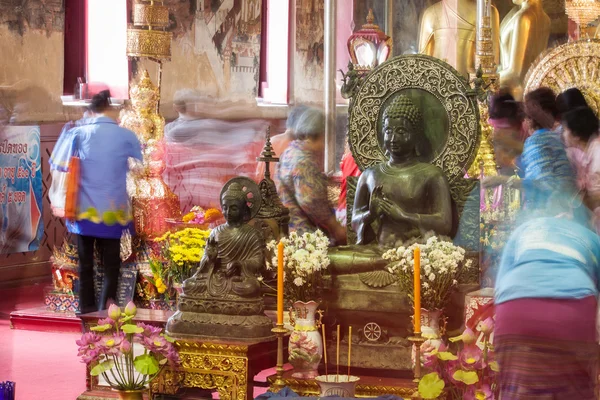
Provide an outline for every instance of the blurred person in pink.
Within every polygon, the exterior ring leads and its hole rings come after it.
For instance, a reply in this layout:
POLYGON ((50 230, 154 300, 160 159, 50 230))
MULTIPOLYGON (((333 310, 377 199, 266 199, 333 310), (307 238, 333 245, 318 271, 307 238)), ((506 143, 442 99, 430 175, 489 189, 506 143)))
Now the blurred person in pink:
POLYGON ((257 166, 256 157, 263 145, 267 123, 259 120, 231 121, 224 121, 217 118, 235 116, 241 118, 246 111, 244 106, 231 106, 203 97, 191 90, 178 91, 175 97, 174 106, 179 114, 178 118, 165 127, 166 168, 164 176, 167 184, 179 196, 182 210, 188 210, 195 206, 206 208, 220 208, 219 195, 222 187, 231 178, 237 176, 253 177, 257 166))
POLYGON ((346 240, 346 230, 337 222, 333 208, 330 204, 327 193, 328 181, 321 167, 321 159, 325 144, 325 116, 321 111, 311 108, 302 113, 296 125, 296 138, 284 152, 275 167, 275 182, 279 196, 284 204, 290 211, 289 231, 296 231, 299 235, 319 229, 323 231, 337 244, 344 244, 346 240))
POLYGON ((593 213, 594 223, 596 230, 600 232, 600 139, 598 135, 599 125, 598 119, 593 111, 588 107, 580 107, 564 113, 562 121, 564 140, 567 146, 567 153, 572 163, 575 165, 577 174, 577 185, 583 196, 584 202, 593 213))
MULTIPOLYGON (((303 105, 300 105, 293 108, 289 113, 286 123, 286 131, 280 134, 271 137, 271 144, 276 157, 281 157, 281 156, 287 148, 290 143, 295 139, 295 126, 301 114, 309 108, 303 105)), ((255 180, 259 182, 264 178, 265 170, 265 164, 261 162, 257 165, 255 180)))

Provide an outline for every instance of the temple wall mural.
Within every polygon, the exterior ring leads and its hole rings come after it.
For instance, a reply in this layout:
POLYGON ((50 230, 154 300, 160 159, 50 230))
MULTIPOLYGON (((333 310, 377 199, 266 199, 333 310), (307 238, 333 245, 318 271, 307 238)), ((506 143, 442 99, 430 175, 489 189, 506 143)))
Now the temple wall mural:
MULTIPOLYGON (((257 94, 259 71, 261 19, 261 0, 198 0, 188 1, 170 0, 165 2, 170 9, 174 39, 172 45, 172 61, 164 65, 163 74, 162 110, 167 118, 172 114, 170 107, 175 91, 184 88, 196 89, 203 94, 211 97, 237 101, 253 101, 257 94)), ((157 68, 150 62, 142 62, 137 67, 148 69, 152 74, 157 68)))
POLYGON ((17 103, 21 105, 14 111, 19 121, 43 121, 64 119, 59 97, 62 93, 64 12, 63 1, 59 0, 0 0, 0 55, 0 90, 0 103, 9 108, 17 103))
POLYGON ((296 26, 294 68, 294 87, 295 101, 313 103, 323 101, 323 87, 324 77, 323 73, 324 57, 324 2, 319 0, 296 0, 296 26))

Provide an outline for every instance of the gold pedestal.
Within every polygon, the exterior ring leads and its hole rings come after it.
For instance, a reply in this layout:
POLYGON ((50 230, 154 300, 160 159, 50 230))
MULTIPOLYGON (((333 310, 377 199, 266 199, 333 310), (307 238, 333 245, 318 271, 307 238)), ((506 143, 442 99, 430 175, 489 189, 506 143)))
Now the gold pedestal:
MULTIPOLYGON (((411 379, 384 378, 367 376, 358 376, 361 378, 356 385, 355 394, 355 398, 372 398, 381 396, 387 394, 395 395, 401 398, 411 398, 417 391, 417 384, 411 379)), ((312 379, 298 379, 292 377, 294 370, 284 372, 282 379, 282 383, 301 396, 305 396, 318 397, 320 393, 320 388, 316 380, 312 379)), ((268 381, 271 387, 271 391, 276 391, 274 388, 277 375, 268 376, 268 381)))
POLYGON ((216 390, 222 400, 244 400, 253 398, 253 378, 257 373, 274 365, 276 361, 277 345, 277 340, 252 344, 220 343, 203 342, 191 340, 177 340, 176 344, 181 360, 181 367, 177 370, 166 367, 159 376, 152 381, 150 387, 152 396, 159 394, 175 394, 182 388, 197 388, 209 390, 216 390))

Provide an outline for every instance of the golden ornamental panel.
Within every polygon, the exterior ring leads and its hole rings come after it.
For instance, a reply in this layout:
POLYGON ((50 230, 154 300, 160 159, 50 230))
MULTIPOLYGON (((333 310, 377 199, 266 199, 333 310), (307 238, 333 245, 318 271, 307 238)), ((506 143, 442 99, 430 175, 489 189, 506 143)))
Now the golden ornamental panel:
POLYGON ((464 77, 448 64, 436 58, 424 55, 403 55, 391 59, 376 68, 365 77, 354 98, 349 110, 349 142, 352 153, 358 165, 362 170, 387 160, 382 146, 381 127, 383 110, 395 96, 402 94, 408 97, 420 108, 424 118, 424 131, 431 146, 428 161, 441 168, 451 182, 463 176, 475 157, 480 136, 479 113, 475 92, 464 77))
POLYGON ((531 66, 525 78, 525 94, 540 87, 548 87, 559 93, 574 86, 581 90, 591 108, 597 113, 600 109, 600 40, 591 39, 572 42, 558 46, 543 53, 531 66))
MULTIPOLYGON (((410 398, 417 393, 417 385, 411 382, 407 382, 403 385, 401 384, 397 385, 369 383, 361 383, 360 381, 356 384, 355 393, 355 398, 373 398, 386 395, 393 395, 402 398, 410 398)), ((317 397, 320 393, 320 388, 317 382, 313 379, 298 379, 289 377, 283 379, 285 385, 301 396, 317 397)), ((272 385, 276 376, 270 376, 267 381, 272 385)))
POLYGON ((155 28, 163 28, 169 26, 169 12, 167 7, 163 5, 153 5, 141 3, 137 3, 134 5, 133 16, 133 23, 137 26, 149 26, 155 28))
POLYGON ((172 33, 168 32, 154 30, 132 29, 127 29, 127 56, 132 57, 146 57, 160 59, 170 59, 171 55, 171 49, 172 33))

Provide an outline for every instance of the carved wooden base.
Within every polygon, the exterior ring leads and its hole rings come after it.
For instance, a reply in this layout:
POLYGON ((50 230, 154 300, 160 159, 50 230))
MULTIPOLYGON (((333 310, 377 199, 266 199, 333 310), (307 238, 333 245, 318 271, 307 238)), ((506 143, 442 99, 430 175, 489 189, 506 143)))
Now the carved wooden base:
POLYGON ((151 383, 151 394, 175 394, 182 388, 197 388, 218 391, 221 400, 244 400, 253 398, 253 378, 259 372, 276 364, 277 341, 273 340, 266 342, 251 344, 228 343, 224 342, 218 343, 204 342, 186 339, 176 341, 181 360, 181 366, 179 370, 174 370, 167 368, 151 383))
MULTIPOLYGON (((360 398, 369 398, 378 397, 387 394, 395 395, 401 398, 410 398, 417 390, 417 384, 410 379, 382 378, 366 376, 361 376, 360 381, 356 384, 355 397, 360 398)), ((285 385, 301 396, 319 396, 320 390, 318 383, 313 379, 298 379, 291 377, 294 371, 291 370, 284 373, 283 378, 285 385)), ((267 378, 270 385, 274 383, 275 374, 267 378)))

